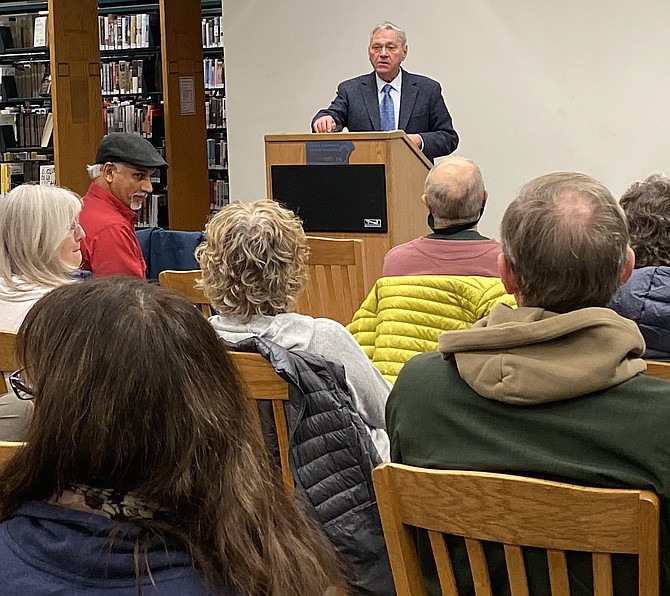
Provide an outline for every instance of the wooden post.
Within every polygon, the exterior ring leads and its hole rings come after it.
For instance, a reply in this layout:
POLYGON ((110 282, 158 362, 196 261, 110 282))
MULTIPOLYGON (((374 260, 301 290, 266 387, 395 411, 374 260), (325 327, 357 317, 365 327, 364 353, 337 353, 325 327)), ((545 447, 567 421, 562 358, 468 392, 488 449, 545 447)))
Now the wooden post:
POLYGON ((100 75, 100 61, 97 7, 97 0, 48 0, 50 61, 52 77, 52 98, 54 130, 53 134, 55 167, 57 184, 67 187, 80 194, 84 194, 89 186, 89 180, 85 167, 94 160, 97 146, 103 135, 100 75))
POLYGON ((197 231, 203 228, 209 213, 209 186, 204 105, 203 54, 201 40, 201 0, 160 0, 162 67, 166 137, 167 185, 170 229, 197 231))

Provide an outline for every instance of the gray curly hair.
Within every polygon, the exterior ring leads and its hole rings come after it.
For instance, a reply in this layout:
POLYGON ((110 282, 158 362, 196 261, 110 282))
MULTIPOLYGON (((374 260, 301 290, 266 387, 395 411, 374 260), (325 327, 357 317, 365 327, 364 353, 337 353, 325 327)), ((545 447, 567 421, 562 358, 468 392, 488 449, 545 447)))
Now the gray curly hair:
POLYGON ((253 315, 275 315, 289 311, 295 304, 307 280, 307 267, 308 249, 306 237, 300 221, 293 212, 272 201, 261 200, 250 203, 233 203, 225 207, 210 220, 205 229, 206 240, 196 250, 196 257, 203 273, 199 284, 207 298, 220 313, 238 316, 244 321, 249 321, 253 315))

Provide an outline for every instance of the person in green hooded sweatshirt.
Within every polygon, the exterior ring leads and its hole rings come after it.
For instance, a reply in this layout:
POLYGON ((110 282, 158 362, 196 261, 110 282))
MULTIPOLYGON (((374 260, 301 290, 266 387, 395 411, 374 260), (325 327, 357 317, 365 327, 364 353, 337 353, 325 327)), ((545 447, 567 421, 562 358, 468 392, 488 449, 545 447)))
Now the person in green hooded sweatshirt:
MULTIPOLYGON (((629 278, 634 264, 625 215, 608 190, 593 178, 579 173, 560 172, 541 176, 526 184, 504 214, 501 225, 500 276, 508 292, 514 294, 519 308, 500 304, 469 330, 453 331, 440 335, 438 352, 417 355, 404 366, 388 400, 386 414, 392 461, 428 468, 473 470, 516 474, 593 486, 654 490, 661 498, 661 594, 670 593, 670 545, 668 501, 670 494, 670 383, 643 374, 645 342, 636 325, 605 307, 617 288, 629 278)), ((567 558, 573 595, 593 595, 590 557, 571 552, 567 558)), ((613 558, 614 582, 619 596, 637 594, 637 562, 631 556, 619 555, 613 558)), ((531 595, 549 594, 546 556, 533 548, 524 551, 531 595)), ((463 542, 459 537, 447 537, 461 594, 475 594, 463 542)), ((495 596, 509 594, 502 548, 487 543, 486 552, 495 596)), ((440 594, 426 535, 416 532, 428 594, 440 594)))

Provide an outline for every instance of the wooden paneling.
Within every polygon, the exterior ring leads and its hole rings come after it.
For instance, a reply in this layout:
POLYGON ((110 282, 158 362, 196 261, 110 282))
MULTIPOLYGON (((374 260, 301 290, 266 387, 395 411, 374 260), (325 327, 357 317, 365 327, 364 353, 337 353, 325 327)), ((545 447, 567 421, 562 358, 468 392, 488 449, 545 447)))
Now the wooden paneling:
POLYGON ((201 43, 201 0, 160 0, 162 73, 165 107, 166 159, 168 163, 167 182, 169 221, 170 229, 197 231, 203 229, 209 213, 209 190, 205 119, 205 103, 203 73, 203 53, 201 43), (194 113, 183 113, 188 103, 192 104, 194 113), (191 101, 181 102, 185 94, 190 96, 191 101), (189 88, 182 89, 180 94, 180 83, 189 88))
POLYGON ((52 101, 54 116, 54 152, 57 184, 67 187, 80 194, 85 193, 90 183, 85 167, 93 162, 98 144, 103 134, 101 110, 100 60, 97 9, 97 0, 48 0, 50 57, 52 80, 52 101))

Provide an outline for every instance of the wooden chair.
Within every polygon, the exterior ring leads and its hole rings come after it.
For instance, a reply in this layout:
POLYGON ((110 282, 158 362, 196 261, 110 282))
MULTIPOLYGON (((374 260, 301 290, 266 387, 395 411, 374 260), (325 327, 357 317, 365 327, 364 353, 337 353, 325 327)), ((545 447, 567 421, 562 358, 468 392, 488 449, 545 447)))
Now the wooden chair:
POLYGON ((373 471, 373 480, 398 596, 422 596, 426 594, 410 526, 427 529, 438 572, 442 593, 446 596, 457 596, 457 589, 452 566, 442 533, 464 536, 477 596, 491 596, 490 581, 481 540, 503 543, 511 591, 514 596, 529 595, 521 545, 547 549, 552 596, 569 596, 569 588, 565 551, 593 552, 594 595, 612 596, 612 574, 610 553, 626 553, 639 555, 639 596, 659 596, 659 499, 653 492, 641 490, 598 489, 516 476, 477 472, 428 470, 397 464, 382 464, 373 471))
POLYGON ((25 444, 22 442, 0 441, 0 467, 2 467, 16 452, 18 448, 25 444))
POLYGON ((250 397, 249 405, 258 430, 262 434, 261 418, 258 409, 259 401, 271 401, 272 409, 278 444, 282 479, 289 494, 294 495, 294 481, 289 462, 289 445, 288 430, 284 407, 284 403, 288 400, 288 383, 279 377, 269 362, 258 353, 230 352, 231 356, 248 388, 250 397))
POLYGON ((195 280, 201 276, 200 269, 188 271, 165 270, 159 273, 159 284, 163 287, 170 289, 192 303, 199 306, 203 314, 207 317, 211 316, 211 308, 209 303, 205 297, 203 292, 195 287, 195 280))
POLYGON ((647 367, 645 374, 658 378, 670 381, 670 362, 662 361, 649 360, 645 360, 647 367))
POLYGON ((336 239, 307 236, 310 252, 308 265, 309 281, 298 302, 296 312, 313 316, 330 318, 345 325, 349 323, 366 296, 366 290, 364 283, 362 241, 355 239, 336 239))
MULTIPOLYGON (((0 394, 5 393, 12 390, 5 382, 5 374, 10 373, 18 368, 14 352, 14 345, 16 333, 9 331, 0 331, 0 394)), ((20 442, 0 441, 0 467, 15 453, 17 448, 24 444, 20 442)))
POLYGON ((16 334, 15 332, 7 331, 0 331, 0 394, 5 393, 11 390, 7 385, 5 381, 5 374, 13 372, 18 368, 14 353, 14 345, 16 334))

